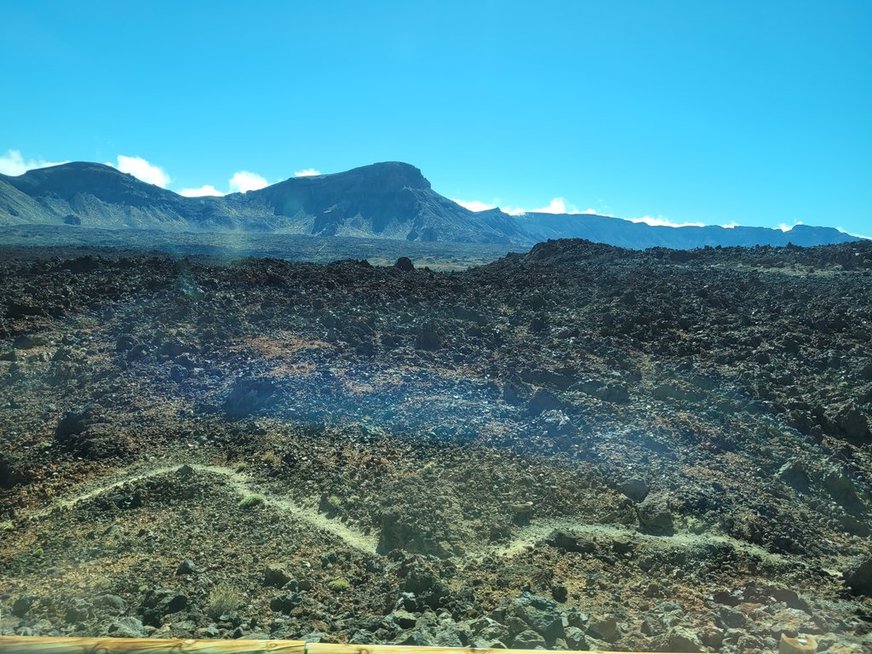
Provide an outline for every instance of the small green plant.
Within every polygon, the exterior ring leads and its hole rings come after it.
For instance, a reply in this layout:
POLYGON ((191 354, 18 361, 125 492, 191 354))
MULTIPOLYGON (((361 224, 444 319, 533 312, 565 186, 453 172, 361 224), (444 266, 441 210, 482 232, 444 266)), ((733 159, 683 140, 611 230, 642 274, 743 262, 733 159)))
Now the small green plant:
POLYGON ((269 451, 262 455, 262 460, 265 465, 271 468, 278 468, 281 463, 281 459, 275 452, 269 451))
POLYGON ((227 584, 222 584, 217 586, 210 592, 207 613, 212 619, 218 619, 220 616, 232 613, 239 607, 242 598, 239 592, 234 588, 227 584))
POLYGON ((239 501, 238 505, 240 509, 249 510, 257 508, 261 506, 265 503, 265 499, 262 495, 256 494, 250 494, 245 496, 239 501))
POLYGON ((338 578, 333 580, 328 583, 328 587, 331 591, 336 592, 342 592, 348 590, 350 587, 350 583, 346 579, 342 578, 338 578))

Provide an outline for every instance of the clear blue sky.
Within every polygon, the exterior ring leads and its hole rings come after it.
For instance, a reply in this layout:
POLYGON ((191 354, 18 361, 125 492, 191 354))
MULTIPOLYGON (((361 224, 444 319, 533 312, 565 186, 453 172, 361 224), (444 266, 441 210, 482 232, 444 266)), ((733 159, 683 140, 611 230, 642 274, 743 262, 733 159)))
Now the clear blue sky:
POLYGON ((376 161, 403 160, 419 166, 437 190, 452 198, 527 209, 545 206, 556 196, 581 210, 589 208, 624 217, 659 216, 674 222, 736 223, 772 226, 799 222, 837 226, 855 233, 872 234, 872 1, 738 1, 462 2, 411 0, 400 2, 88 2, 0 0, 0 152, 8 165, 71 160, 117 161, 118 154, 143 158, 170 176, 161 181, 174 191, 208 185, 227 191, 232 174, 248 170, 273 183, 306 168, 335 172, 376 161))

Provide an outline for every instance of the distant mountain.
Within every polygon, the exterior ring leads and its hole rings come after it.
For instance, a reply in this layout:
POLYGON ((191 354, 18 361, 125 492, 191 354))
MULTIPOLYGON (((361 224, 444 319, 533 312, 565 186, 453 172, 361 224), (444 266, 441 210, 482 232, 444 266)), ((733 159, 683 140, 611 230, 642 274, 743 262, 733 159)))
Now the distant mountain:
POLYGON ((112 167, 95 163, 76 162, 29 171, 18 177, 0 176, 0 224, 80 224, 87 227, 161 229, 183 231, 274 231, 282 222, 267 212, 250 212, 240 215, 225 198, 187 198, 170 191, 141 181, 112 167))
POLYGON ((605 216, 585 214, 560 215, 537 213, 532 213, 517 217, 520 230, 538 242, 554 239, 579 238, 631 249, 644 249, 654 247, 663 247, 675 249, 690 249, 708 246, 716 247, 766 245, 783 246, 789 243, 802 246, 826 245, 861 240, 834 228, 797 225, 788 230, 754 227, 689 226, 683 227, 656 226, 605 216))
POLYGON ((217 197, 189 198, 146 183, 108 166, 95 163, 77 162, 30 171, 18 177, 0 175, 0 225, 65 224, 86 227, 222 232, 267 232, 321 236, 353 236, 404 240, 502 244, 522 248, 548 239, 581 238, 628 248, 668 247, 680 249, 722 245, 822 245, 858 240, 833 228, 798 226, 788 231, 755 227, 656 227, 605 216, 532 213, 516 217, 496 209, 474 213, 434 191, 419 169, 401 162, 378 163, 335 174, 289 179, 257 191, 217 197))
POLYGON ((417 168, 405 163, 389 162, 370 165, 337 174, 295 178, 240 196, 226 196, 231 203, 241 201, 258 203, 265 209, 294 220, 294 225, 303 227, 304 233, 327 236, 360 236, 425 241, 453 241, 487 243, 520 243, 526 239, 511 216, 505 214, 481 217, 432 190, 430 183, 417 168))

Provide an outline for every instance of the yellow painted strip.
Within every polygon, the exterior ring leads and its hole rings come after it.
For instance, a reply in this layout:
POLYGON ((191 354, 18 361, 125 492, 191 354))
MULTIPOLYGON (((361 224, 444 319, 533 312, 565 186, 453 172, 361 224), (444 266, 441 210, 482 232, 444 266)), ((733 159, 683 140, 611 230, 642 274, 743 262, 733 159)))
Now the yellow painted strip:
MULTIPOLYGON (((214 640, 180 639, 49 637, 0 636, 0 653, 5 654, 541 654, 542 650, 470 648, 427 647, 416 646, 308 643, 291 640, 214 640)), ((596 650, 587 652, 565 651, 561 654, 619 654, 615 652, 596 650)), ((639 651, 637 654, 654 654, 639 651)))

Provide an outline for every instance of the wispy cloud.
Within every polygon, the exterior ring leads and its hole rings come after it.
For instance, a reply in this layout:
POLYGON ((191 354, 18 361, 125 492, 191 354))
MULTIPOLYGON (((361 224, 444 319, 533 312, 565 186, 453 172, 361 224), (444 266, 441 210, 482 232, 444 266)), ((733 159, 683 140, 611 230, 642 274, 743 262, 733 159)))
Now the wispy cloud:
MULTIPOLYGON (((122 172, 127 173, 144 182, 168 189, 173 180, 166 170, 142 157, 118 154, 114 163, 106 161, 106 165, 111 166, 122 172)), ((233 192, 243 192, 260 189, 269 185, 268 181, 259 174, 245 170, 239 170, 233 174, 227 183, 228 191, 223 191, 210 183, 198 187, 183 188, 177 192, 186 197, 222 196, 233 192)), ((0 156, 0 173, 12 176, 17 176, 33 169, 59 165, 67 162, 53 162, 37 158, 33 159, 25 158, 19 150, 10 149, 0 156)), ((321 174, 316 170, 311 168, 295 172, 295 176, 308 176, 321 174)))
POLYGON ((568 202, 564 197, 553 197, 547 205, 540 207, 530 209, 521 207, 514 207, 510 205, 500 206, 498 198, 488 202, 477 200, 467 200, 452 198, 454 202, 472 211, 478 212, 493 209, 498 207, 505 213, 516 216, 531 213, 570 214, 570 215, 585 214, 602 214, 591 208, 583 210, 579 210, 577 206, 568 202))
POLYGON ((0 173, 11 176, 17 176, 23 174, 29 170, 58 165, 67 162, 52 162, 39 159, 25 159, 19 150, 9 149, 6 153, 0 156, 0 173))
POLYGON ((142 157, 136 156, 118 155, 116 164, 108 163, 122 172, 130 174, 140 180, 160 187, 165 188, 170 184, 171 179, 164 169, 151 163, 142 157))
POLYGON ((502 210, 511 215, 523 215, 529 213, 564 214, 573 215, 588 213, 597 213, 590 209, 583 211, 579 210, 574 204, 568 203, 564 197, 553 197, 547 205, 541 207, 528 209, 528 208, 506 206, 502 210))
POLYGON ((218 197, 237 192, 244 192, 261 189, 269 185, 269 182, 259 174, 244 170, 240 170, 233 174, 227 183, 228 191, 223 191, 211 184, 206 184, 200 187, 186 188, 178 191, 179 194, 188 197, 202 197, 213 196, 218 197))
MULTIPOLYGON (((500 206, 498 199, 488 202, 477 200, 452 199, 458 204, 472 211, 482 211, 499 207, 505 213, 516 216, 532 213, 538 213, 568 215, 592 215, 609 217, 626 220, 636 223, 642 223, 654 226, 683 227, 693 226, 698 227, 706 225, 699 221, 677 222, 663 216, 646 215, 632 218, 620 218, 612 215, 605 211, 600 211, 590 207, 581 211, 576 205, 569 202, 562 196, 558 196, 551 199, 547 205, 535 208, 529 208, 506 206, 500 206)), ((737 227, 738 223, 731 223, 723 227, 737 227)))
POLYGON ((783 232, 787 232, 793 229, 796 225, 800 225, 804 224, 800 221, 796 221, 791 225, 785 223, 781 223, 776 227, 783 232))
POLYGON ((308 168, 294 172, 294 177, 303 177, 318 176, 322 174, 319 170, 312 168, 308 168))
POLYGON ((230 192, 244 192, 261 189, 269 185, 268 181, 263 177, 250 171, 240 170, 233 174, 229 181, 230 192))
MULTIPOLYGON (((588 208, 581 210, 575 205, 568 202, 565 197, 559 196, 552 199, 546 206, 530 209, 519 207, 503 206, 499 208, 505 213, 516 216, 532 213, 540 213, 574 215, 592 215, 608 217, 624 220, 635 223, 642 223, 652 226, 677 228, 682 227, 702 227, 707 225, 700 221, 675 221, 661 215, 645 215, 637 217, 625 218, 615 216, 605 211, 588 208)), ((499 207, 499 201, 486 202, 478 200, 465 200, 453 198, 453 201, 472 211, 482 211, 499 207)), ((724 228, 731 228, 740 227, 739 223, 733 221, 720 226, 724 228)), ((783 230, 788 230, 793 227, 783 224, 778 226, 783 230)))
POLYGON ((624 219, 636 223, 643 223, 652 226, 679 227, 702 227, 706 225, 701 222, 675 222, 662 216, 647 216, 631 218, 624 219))
POLYGON ((475 212, 490 210, 496 208, 497 205, 477 200, 471 200, 469 201, 460 199, 452 198, 452 201, 469 210, 475 212))
POLYGON ((197 188, 188 188, 178 191, 179 194, 186 197, 206 197, 210 196, 219 197, 226 194, 213 186, 208 184, 197 188))
POLYGON ((554 197, 546 206, 529 210, 524 212, 560 214, 577 214, 582 213, 575 205, 567 203, 566 199, 563 197, 554 197))

